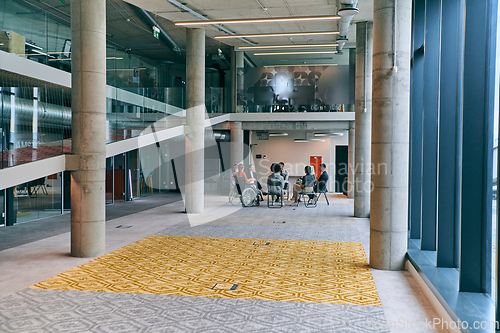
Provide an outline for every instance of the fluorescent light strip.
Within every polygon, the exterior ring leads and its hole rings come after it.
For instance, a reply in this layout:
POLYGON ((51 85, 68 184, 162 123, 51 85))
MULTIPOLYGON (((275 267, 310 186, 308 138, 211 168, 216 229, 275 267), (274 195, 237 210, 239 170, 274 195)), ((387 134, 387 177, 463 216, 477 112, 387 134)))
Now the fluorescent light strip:
MULTIPOLYGON (((67 61, 72 59, 70 58, 63 58, 59 59, 49 59, 49 61, 67 61)), ((111 60, 109 59, 116 60, 121 60, 124 58, 120 57, 106 57, 106 60, 111 60)))
POLYGON ((326 140, 324 139, 294 139, 294 142, 323 142, 326 140))
POLYGON ((201 21, 194 21, 176 22, 175 25, 180 26, 206 25, 230 24, 249 23, 259 23, 278 22, 301 21, 307 21, 330 20, 335 20, 340 19, 340 16, 306 16, 304 17, 289 17, 263 18, 241 19, 213 20, 201 21))
POLYGON ((129 71, 138 70, 145 70, 148 68, 126 68, 120 69, 110 68, 105 69, 108 71, 120 70, 121 71, 126 71, 131 70, 129 71))
POLYGON ((336 66, 339 64, 289 64, 291 65, 285 64, 282 64, 278 65, 267 65, 263 66, 264 68, 277 67, 307 67, 324 66, 336 66))
POLYGON ((285 36, 283 37, 294 36, 315 35, 337 35, 340 33, 336 31, 325 31, 323 32, 304 32, 284 33, 280 33, 258 34, 236 35, 228 35, 216 36, 213 38, 218 39, 240 38, 247 38, 268 37, 278 37, 285 36))
POLYGON ((335 54, 339 52, 337 51, 302 51, 304 52, 299 51, 297 52, 278 52, 258 53, 254 53, 255 56, 272 55, 291 55, 298 54, 296 55, 305 54, 312 54, 333 53, 335 54))
POLYGON ((282 132, 284 133, 269 133, 269 136, 273 137, 277 137, 288 136, 288 133, 282 132))
POLYGON ((339 45, 338 43, 333 43, 335 44, 304 44, 284 45, 278 45, 258 46, 244 46, 238 48, 241 50, 264 49, 283 48, 306 48, 327 47, 335 47, 339 45))

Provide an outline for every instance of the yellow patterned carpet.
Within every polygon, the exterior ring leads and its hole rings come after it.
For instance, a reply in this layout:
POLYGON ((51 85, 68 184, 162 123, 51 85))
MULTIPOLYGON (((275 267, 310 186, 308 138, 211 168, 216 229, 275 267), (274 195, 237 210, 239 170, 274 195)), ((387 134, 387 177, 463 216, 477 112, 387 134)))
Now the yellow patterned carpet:
POLYGON ((324 303, 381 306, 380 301, 361 242, 342 242, 233 238, 191 237, 179 236, 150 236, 30 287, 36 289, 47 289, 191 296, 324 303))

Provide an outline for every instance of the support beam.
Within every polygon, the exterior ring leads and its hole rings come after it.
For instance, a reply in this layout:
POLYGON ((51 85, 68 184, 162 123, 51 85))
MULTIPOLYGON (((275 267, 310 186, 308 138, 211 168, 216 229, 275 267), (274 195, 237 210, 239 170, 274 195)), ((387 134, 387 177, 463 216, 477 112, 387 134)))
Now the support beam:
POLYGON ((423 128, 422 143, 422 194, 422 221, 421 250, 435 251, 437 239, 437 154, 438 132, 439 92, 439 78, 440 40, 441 0, 426 0, 425 9, 425 40, 423 86, 423 109, 422 124, 423 128))
POLYGON ((462 124, 461 119, 463 94, 462 90, 463 78, 463 47, 465 4, 465 0, 442 0, 442 13, 441 32, 442 36, 455 36, 451 38, 442 38, 440 47, 441 51, 440 69, 441 73, 440 80, 439 144, 438 163, 439 167, 438 192, 438 222, 437 247, 437 267, 459 268, 460 209, 461 129, 462 124))
POLYGON ((187 28, 186 75, 187 104, 186 117, 185 161, 185 205, 187 213, 203 213, 204 209, 204 143, 205 131, 204 127, 205 115, 205 30, 196 28, 187 28))
POLYGON ((354 198, 354 173, 355 155, 354 157, 355 151, 355 133, 356 131, 353 123, 351 123, 349 131, 348 146, 348 171, 347 194, 348 198, 354 198))
POLYGON ((465 18, 463 104, 461 198, 461 237, 459 290, 463 292, 474 292, 487 293, 491 291, 492 203, 492 184, 493 130, 495 87, 496 42, 497 22, 497 10, 498 4, 496 0, 478 0, 474 1, 466 1, 465 18))
POLYGON ((374 4, 373 27, 373 53, 372 150, 371 154, 373 167, 371 177, 373 184, 373 191, 370 198, 370 265, 374 268, 388 270, 403 270, 407 246, 409 140, 410 56, 411 13, 412 0, 376 0, 374 4))
POLYGON ((424 42, 425 8, 425 0, 414 0, 413 5, 413 37, 412 54, 411 85, 410 116, 410 167, 409 171, 410 175, 409 188, 409 217, 410 239, 421 239, 421 213, 422 205, 421 201, 422 189, 421 183, 422 165, 422 121, 423 99, 424 42))
POLYGON ((371 153, 372 108, 372 75, 373 53, 373 22, 358 22, 356 25, 356 61, 355 124, 356 129, 355 138, 355 144, 354 209, 354 217, 365 218, 369 217, 370 211, 370 203, 371 181, 370 173, 371 153))
POLYGON ((71 4, 72 54, 72 153, 79 158, 78 169, 71 173, 71 255, 78 257, 94 257, 104 254, 105 250, 105 172, 106 148, 106 0, 73 0, 71 4))
POLYGON ((242 122, 231 122, 231 165, 243 163, 244 157, 244 132, 242 128, 242 122))

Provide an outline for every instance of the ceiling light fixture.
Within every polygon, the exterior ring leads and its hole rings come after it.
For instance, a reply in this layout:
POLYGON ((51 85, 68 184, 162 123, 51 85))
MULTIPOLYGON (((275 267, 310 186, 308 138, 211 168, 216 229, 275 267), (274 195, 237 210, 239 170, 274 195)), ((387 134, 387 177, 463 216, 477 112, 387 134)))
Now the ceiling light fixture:
POLYGON ((216 36, 213 38, 218 39, 241 38, 248 38, 267 37, 271 37, 292 36, 315 35, 337 35, 340 33, 337 31, 325 31, 321 32, 305 32, 283 33, 277 33, 261 34, 257 34, 235 35, 228 35, 216 36))
POLYGON ((206 25, 230 24, 251 23, 259 23, 278 22, 301 21, 308 21, 331 20, 336 20, 340 19, 340 16, 303 16, 301 17, 276 17, 262 18, 240 19, 211 20, 203 21, 192 21, 176 22, 175 25, 180 26, 206 25))
POLYGON ((267 65, 263 66, 264 68, 277 67, 306 67, 325 66, 336 66, 339 64, 280 64, 278 65, 267 65))
MULTIPOLYGON (((70 58, 63 58, 59 59, 49 59, 49 61, 69 61, 72 59, 70 58)), ((113 59, 114 60, 121 60, 124 58, 120 57, 106 57, 107 60, 113 59)))
POLYGON ((315 138, 316 137, 320 137, 335 136, 343 136, 343 133, 339 132, 335 132, 333 133, 329 132, 327 133, 314 133, 315 138))
POLYGON ((323 142, 326 140, 324 139, 294 139, 294 142, 323 142))
POLYGON ((269 133, 269 136, 275 137, 279 137, 288 136, 288 133, 283 132, 281 133, 269 133))
POLYGON ((335 54, 339 52, 337 51, 298 51, 296 52, 274 52, 258 53, 254 53, 255 56, 272 55, 291 55, 298 54, 296 55, 305 54, 319 54, 326 53, 335 54))
POLYGON ((243 50, 262 49, 285 48, 306 48, 327 47, 334 47, 339 45, 338 43, 335 43, 331 44, 304 44, 284 45, 277 45, 257 46, 245 46, 239 47, 239 50, 243 50))

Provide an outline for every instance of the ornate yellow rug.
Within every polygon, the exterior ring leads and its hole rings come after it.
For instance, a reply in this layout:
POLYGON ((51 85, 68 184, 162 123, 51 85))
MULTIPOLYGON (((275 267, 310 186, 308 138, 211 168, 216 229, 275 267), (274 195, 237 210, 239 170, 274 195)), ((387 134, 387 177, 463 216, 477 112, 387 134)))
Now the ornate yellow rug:
POLYGON ((233 238, 192 237, 178 236, 150 236, 30 287, 34 289, 46 289, 130 293, 229 298, 362 305, 381 306, 374 281, 361 243, 353 242, 342 242, 233 238))

